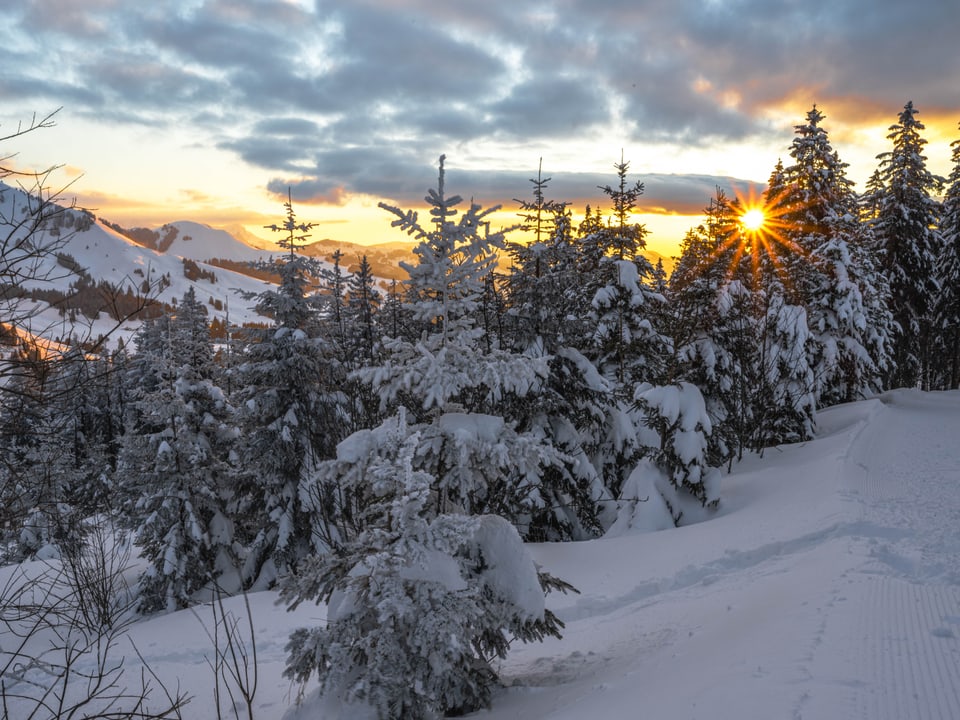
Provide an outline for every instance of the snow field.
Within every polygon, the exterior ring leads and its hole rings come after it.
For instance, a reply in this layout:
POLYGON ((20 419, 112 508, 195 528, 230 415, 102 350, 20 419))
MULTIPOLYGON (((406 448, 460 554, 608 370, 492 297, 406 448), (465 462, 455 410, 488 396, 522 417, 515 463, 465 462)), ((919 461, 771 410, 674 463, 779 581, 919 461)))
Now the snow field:
MULTIPOLYGON (((720 509, 711 520, 682 528, 574 543, 529 545, 530 552, 543 568, 578 587, 580 594, 549 594, 547 604, 567 625, 562 639, 514 647, 499 669, 506 687, 495 695, 492 709, 472 715, 486 720, 616 718, 731 720, 785 718, 791 720, 957 720, 960 712, 960 393, 897 392, 821 412, 817 440, 767 450, 763 458, 749 456, 722 480, 720 509)), ((213 649, 200 620, 211 626, 210 607, 146 618, 132 625, 130 636, 160 678, 194 696, 183 717, 214 718, 212 673, 207 663, 213 649)), ((276 592, 251 593, 258 662, 257 719, 272 720, 329 717, 317 701, 294 708, 298 689, 282 678, 288 634, 295 628, 325 622, 326 608, 304 603, 293 614, 276 604, 276 592)), ((242 598, 229 598, 224 607, 235 616, 245 618, 242 598)), ((125 651, 125 667, 133 677, 140 671, 133 652, 125 651)))
POLYGON ((490 717, 807 718, 960 718, 960 563, 957 544, 960 539, 960 393, 924 394, 900 391, 876 399, 823 412, 817 441, 768 450, 764 459, 749 458, 724 479, 720 515, 709 522, 675 530, 567 546, 537 546, 533 554, 549 571, 572 582, 584 595, 547 599, 567 625, 563 641, 517 649, 503 669, 513 683, 490 717), (544 693, 552 678, 565 678, 562 686, 544 693))

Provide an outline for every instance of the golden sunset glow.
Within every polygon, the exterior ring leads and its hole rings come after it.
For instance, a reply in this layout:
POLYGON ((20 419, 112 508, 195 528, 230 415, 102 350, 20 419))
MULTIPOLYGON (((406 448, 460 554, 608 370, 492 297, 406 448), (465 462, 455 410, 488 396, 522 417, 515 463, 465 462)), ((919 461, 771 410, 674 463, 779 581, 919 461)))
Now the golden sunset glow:
POLYGON ((741 216, 741 222, 746 230, 753 232, 759 231, 764 226, 765 218, 764 211, 760 208, 751 208, 741 216))
MULTIPOLYGON (((720 35, 696 31, 702 13, 678 14, 669 2, 641 11, 616 3, 537 3, 517 13, 510 2, 445 3, 438 0, 335 2, 335 18, 311 0, 281 0, 269 14, 256 3, 172 0, 149 23, 171 23, 170 33, 144 32, 144 14, 136 2, 54 2, 63 12, 43 13, 41 0, 19 0, 3 18, 0 45, 17 49, 5 61, 4 82, 27 91, 11 94, 0 110, 0 139, 33 117, 58 109, 53 127, 2 143, 0 154, 28 171, 63 166, 50 184, 69 188, 66 199, 124 227, 155 227, 186 219, 272 241, 263 228, 276 220, 290 189, 300 218, 318 224, 312 237, 368 245, 399 241, 378 202, 426 213, 423 194, 436 183, 435 158, 448 154, 449 189, 486 207, 503 205, 503 227, 517 223, 515 198, 529 198, 531 172, 542 165, 550 199, 567 203, 574 213, 605 207, 601 188, 613 181, 612 164, 619 156, 631 162, 630 179, 645 183, 635 212, 648 231, 648 248, 672 256, 717 186, 731 194, 748 183, 763 184, 811 104, 821 103, 836 148, 857 190, 864 190, 904 100, 915 100, 926 128, 928 170, 947 177, 959 114, 954 67, 926 53, 890 53, 887 32, 907 43, 899 10, 878 13, 867 32, 847 25, 859 19, 841 3, 824 3, 821 13, 796 13, 775 3, 758 16, 723 0, 705 2, 720 35), (769 50, 808 37, 813 57, 835 71, 811 81, 810 69, 769 50), (597 63, 597 37, 618 37, 616 59, 597 63), (454 79, 456 67, 484 77, 483 93, 454 79), (667 65, 675 81, 665 97, 658 79, 667 65), (903 68, 873 80, 893 55, 903 68), (47 66, 57 66, 57 82, 39 82, 47 66), (626 83, 621 58, 628 58, 634 79, 626 83), (424 84, 442 66, 450 76, 424 84), (556 43, 557 34, 570 31, 571 42, 556 43)), ((740 205, 733 220, 752 248, 777 225, 770 213, 740 217, 759 205, 740 205)), ((944 0, 921 0, 929 19, 946 12, 944 0)))
POLYGON ((755 185, 745 192, 737 192, 731 206, 736 225, 725 247, 733 249, 731 269, 738 267, 745 256, 749 258, 752 273, 756 277, 765 265, 779 276, 786 285, 791 282, 785 266, 785 258, 802 251, 789 237, 787 231, 790 225, 786 214, 797 209, 788 199, 788 188, 772 195, 760 193, 755 185))

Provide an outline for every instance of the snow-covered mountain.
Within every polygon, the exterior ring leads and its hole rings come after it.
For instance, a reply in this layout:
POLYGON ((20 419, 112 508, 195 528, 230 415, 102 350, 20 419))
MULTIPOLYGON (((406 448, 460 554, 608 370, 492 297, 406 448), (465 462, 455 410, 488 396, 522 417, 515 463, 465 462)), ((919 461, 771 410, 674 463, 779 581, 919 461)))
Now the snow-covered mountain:
POLYGON ((20 322, 21 330, 50 339, 95 336, 109 332, 127 340, 139 322, 125 322, 117 329, 117 317, 126 314, 116 306, 120 295, 125 309, 144 296, 158 303, 172 305, 192 286, 198 299, 205 303, 210 320, 227 318, 237 324, 266 321, 253 310, 254 301, 248 297, 263 290, 267 282, 244 273, 244 264, 267 259, 278 253, 251 247, 225 231, 185 220, 154 230, 126 231, 78 209, 51 207, 39 231, 31 233, 26 243, 20 242, 28 232, 29 224, 19 225, 30 216, 31 199, 22 190, 0 183, 0 236, 8 237, 4 249, 5 266, 12 264, 29 273, 0 275, 0 284, 15 284, 20 295, 17 316, 22 319, 29 315, 29 322, 20 322), (77 287, 89 288, 86 296, 78 300, 77 287), (228 261, 229 269, 209 262, 218 259, 228 261), (109 284, 111 292, 103 292, 103 283, 109 284), (66 295, 74 295, 74 300, 64 302, 66 295), (102 298, 101 306, 96 306, 96 297, 102 298))
POLYGON ((164 226, 163 229, 176 230, 175 234, 171 232, 172 240, 163 253, 202 262, 212 259, 224 259, 239 262, 253 262, 266 259, 283 251, 278 248, 257 248, 251 246, 224 230, 211 227, 207 225, 190 221, 177 221, 164 226))

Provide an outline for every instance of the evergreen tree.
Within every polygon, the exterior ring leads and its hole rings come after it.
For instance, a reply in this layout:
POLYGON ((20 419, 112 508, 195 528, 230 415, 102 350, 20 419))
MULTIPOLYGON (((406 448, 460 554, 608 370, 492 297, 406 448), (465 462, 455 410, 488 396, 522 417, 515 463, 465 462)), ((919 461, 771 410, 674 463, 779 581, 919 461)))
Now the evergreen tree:
POLYGON ((146 328, 139 337, 137 366, 146 369, 156 382, 138 393, 134 405, 136 420, 125 435, 118 460, 118 490, 123 502, 120 517, 135 533, 135 542, 150 565, 140 578, 140 610, 144 612, 186 608, 197 591, 219 580, 222 573, 235 566, 234 536, 231 523, 234 471, 230 463, 236 434, 232 424, 232 411, 222 391, 211 382, 212 349, 207 325, 196 308, 192 291, 187 292, 179 305, 180 313, 171 321, 146 328), (167 328, 167 338, 157 337, 157 328, 167 328), (174 354, 174 342, 181 344, 174 354))
POLYGON ((938 387, 952 389, 960 388, 960 139, 951 143, 953 168, 948 179, 948 187, 943 203, 943 211, 940 227, 942 246, 942 254, 937 266, 941 292, 936 305, 936 327, 938 335, 938 351, 934 364, 938 387))
POLYGON ((782 286, 768 274, 762 295, 763 303, 761 356, 759 365, 761 382, 758 394, 754 448, 759 450, 773 445, 798 442, 810 439, 813 435, 816 407, 814 373, 808 362, 807 348, 810 341, 806 310, 801 306, 790 303, 782 286))
POLYGON ((177 357, 177 363, 193 369, 202 378, 209 379, 213 371, 213 350, 205 305, 197 300, 194 288, 191 286, 185 293, 178 304, 171 325, 171 342, 177 357))
POLYGON ((293 607, 304 601, 327 602, 328 610, 325 625, 297 630, 291 636, 286 676, 305 684, 316 672, 322 690, 333 693, 348 703, 372 708, 380 718, 424 718, 469 712, 487 706, 497 678, 493 660, 504 657, 513 639, 528 642, 558 635, 562 624, 544 606, 544 591, 553 588, 569 589, 567 585, 538 572, 515 529, 504 519, 491 515, 472 516, 444 513, 442 479, 414 468, 424 445, 418 431, 406 424, 403 412, 374 431, 356 435, 341 444, 338 460, 348 465, 357 460, 364 470, 351 474, 343 486, 344 493, 362 495, 357 535, 347 537, 329 553, 311 559, 283 587, 281 597, 293 607))
POLYGON ((580 300, 576 291, 579 285, 578 254, 571 233, 570 215, 566 203, 546 199, 546 191, 550 178, 543 178, 541 165, 537 178, 529 180, 533 186, 533 201, 520 201, 521 228, 534 235, 531 242, 510 242, 507 246, 512 261, 507 283, 507 289, 513 346, 522 351, 541 341, 550 353, 562 343, 578 344, 577 319, 580 300))
POLYGON ((618 186, 600 186, 613 204, 613 215, 609 224, 593 231, 580 241, 582 252, 596 263, 595 270, 585 278, 590 298, 589 318, 593 326, 592 358, 602 374, 612 380, 629 395, 635 383, 663 377, 670 342, 651 323, 652 307, 663 300, 648 286, 654 268, 641 252, 645 247, 646 230, 642 225, 631 222, 630 216, 644 190, 643 183, 638 181, 631 185, 626 181, 630 164, 622 159, 614 165, 618 176, 618 186))
POLYGON ((856 196, 846 175, 846 166, 830 145, 826 130, 820 125, 825 116, 814 106, 807 114, 807 124, 797 126, 790 153, 795 163, 782 172, 789 209, 779 215, 778 224, 789 245, 799 251, 788 256, 796 261, 789 270, 789 280, 794 286, 793 300, 806 309, 811 341, 808 347, 809 363, 814 374, 816 397, 821 405, 852 401, 880 388, 879 358, 870 356, 869 318, 864 296, 874 294, 875 268, 868 249, 862 245, 856 196))
POLYGON ((917 111, 909 101, 899 116, 898 123, 890 127, 891 151, 879 155, 882 188, 877 199, 877 214, 872 227, 882 251, 882 267, 890 287, 892 313, 898 329, 893 341, 893 363, 887 378, 887 387, 918 386, 929 388, 931 367, 932 305, 940 290, 935 271, 939 248, 937 229, 941 207, 935 198, 942 181, 927 169, 923 148, 927 141, 920 136, 924 126, 916 117, 917 111))
POLYGON ((352 274, 347 281, 346 292, 346 305, 344 310, 347 339, 347 357, 352 359, 356 366, 371 364, 377 353, 380 340, 377 327, 377 316, 382 304, 381 295, 376 286, 376 281, 366 255, 363 255, 356 273, 352 274))
POLYGON ((585 307, 577 246, 572 235, 572 224, 567 204, 545 198, 548 180, 539 173, 532 182, 534 201, 521 204, 520 215, 535 239, 526 243, 510 243, 511 271, 506 281, 512 345, 517 351, 548 357, 548 375, 538 392, 505 409, 505 415, 520 429, 539 433, 564 454, 563 464, 546 468, 541 492, 549 510, 532 519, 529 539, 550 540, 587 537, 598 534, 612 522, 612 500, 602 474, 593 463, 603 441, 606 419, 616 410, 611 384, 599 377, 588 359, 578 349, 588 345, 588 327, 581 308, 585 307))
POLYGON ((150 564, 140 581, 140 608, 142 612, 169 611, 189 606, 192 597, 199 589, 221 581, 221 575, 236 566, 230 505, 234 472, 228 460, 231 455, 235 433, 230 421, 232 415, 223 393, 208 380, 202 380, 181 368, 169 387, 141 402, 141 410, 164 424, 160 431, 144 436, 131 436, 124 446, 121 469, 135 476, 131 485, 141 491, 134 510, 140 520, 134 540, 150 564))
POLYGON ((338 396, 331 395, 332 371, 324 343, 319 337, 317 298, 308 296, 308 278, 314 265, 295 252, 305 241, 313 224, 299 222, 288 198, 284 225, 268 227, 285 235, 280 242, 289 252, 278 270, 282 281, 277 289, 262 292, 257 308, 274 316, 274 326, 261 333, 245 350, 243 362, 236 371, 240 385, 235 397, 244 440, 241 462, 246 471, 242 477, 238 512, 243 521, 237 532, 247 548, 247 558, 241 573, 246 586, 269 586, 281 574, 292 571, 311 550, 311 522, 299 498, 299 486, 320 460, 332 456, 335 444, 343 435, 343 424, 338 414, 338 396))
POLYGON ((708 463, 718 467, 742 452, 750 437, 749 419, 753 414, 748 402, 756 385, 756 350, 757 334, 749 288, 741 272, 736 222, 731 204, 723 191, 717 187, 716 195, 705 209, 705 222, 687 233, 681 246, 681 254, 671 275, 668 291, 671 330, 676 348, 674 379, 695 384, 701 391, 713 431, 708 437, 708 463))
POLYGON ((331 268, 324 267, 319 270, 325 302, 325 308, 323 312, 327 336, 340 351, 336 354, 345 362, 349 357, 348 350, 346 311, 345 303, 348 284, 352 276, 348 273, 343 272, 341 261, 343 257, 342 251, 338 247, 332 255, 333 264, 331 268))
MULTIPOLYGON (((443 157, 437 190, 430 190, 432 228, 423 228, 415 214, 384 206, 399 218, 393 224, 411 232, 421 241, 414 251, 420 263, 405 266, 410 276, 406 306, 414 321, 425 330, 416 342, 395 338, 384 340, 384 363, 358 371, 357 376, 379 393, 381 409, 386 417, 405 407, 419 430, 424 446, 417 454, 416 467, 437 478, 439 512, 478 514, 494 512, 512 521, 525 536, 536 531, 537 525, 556 521, 554 502, 561 489, 547 484, 548 470, 564 466, 565 457, 524 414, 512 412, 537 398, 548 376, 548 357, 533 347, 521 354, 485 341, 486 330, 478 321, 487 277, 495 270, 496 250, 504 250, 504 232, 490 233, 485 219, 490 212, 475 205, 457 218, 460 197, 445 194, 443 157)), ((317 495, 335 495, 341 469, 314 489, 317 495)), ((573 480, 570 491, 583 492, 573 480)))
POLYGON ((692 500, 702 508, 715 508, 719 502, 719 474, 708 458, 709 438, 713 429, 703 396, 694 384, 683 382, 664 386, 638 385, 634 399, 645 418, 648 427, 655 431, 658 444, 648 447, 647 455, 666 476, 670 486, 657 488, 664 498, 676 524, 680 524, 692 500))

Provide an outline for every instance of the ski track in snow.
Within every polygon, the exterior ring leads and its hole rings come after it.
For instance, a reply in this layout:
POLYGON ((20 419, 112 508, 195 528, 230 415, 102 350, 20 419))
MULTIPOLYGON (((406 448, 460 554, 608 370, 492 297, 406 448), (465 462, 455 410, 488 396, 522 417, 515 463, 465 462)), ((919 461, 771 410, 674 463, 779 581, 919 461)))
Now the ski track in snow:
POLYGON ((864 684, 856 688, 857 717, 896 720, 906 718, 960 718, 960 626, 956 618, 960 604, 960 467, 948 461, 957 446, 943 447, 944 440, 960 441, 960 423, 956 412, 945 413, 921 396, 901 392, 890 395, 892 406, 871 419, 872 433, 857 436, 848 459, 864 471, 845 475, 852 486, 848 499, 863 519, 887 530, 883 538, 872 537, 866 543, 869 561, 865 566, 857 629, 861 650, 859 660, 866 676, 864 684), (901 442, 884 442, 899 433, 901 442))

